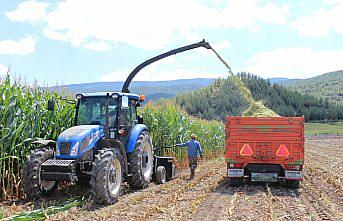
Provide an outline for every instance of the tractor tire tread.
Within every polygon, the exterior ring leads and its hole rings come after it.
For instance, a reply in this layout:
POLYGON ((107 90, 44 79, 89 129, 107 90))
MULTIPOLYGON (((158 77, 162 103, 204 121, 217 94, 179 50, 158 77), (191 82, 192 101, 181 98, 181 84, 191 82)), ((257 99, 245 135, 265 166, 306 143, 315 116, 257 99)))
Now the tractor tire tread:
POLYGON ((103 149, 98 151, 98 154, 96 155, 91 174, 90 184, 91 186, 91 194, 93 199, 96 203, 103 204, 112 204, 118 201, 118 198, 121 193, 122 187, 121 185, 118 195, 113 197, 109 193, 109 191, 107 179, 108 179, 107 174, 110 168, 110 164, 113 159, 119 158, 123 169, 123 160, 119 150, 117 149, 103 149))
POLYGON ((34 200, 38 198, 42 195, 47 194, 53 191, 57 188, 56 184, 53 189, 52 189, 48 192, 43 189, 40 187, 39 178, 40 174, 38 174, 39 172, 39 168, 43 162, 44 162, 48 159, 53 157, 53 152, 50 148, 46 147, 42 147, 42 148, 32 150, 27 158, 27 159, 24 164, 23 171, 23 177, 22 184, 24 192, 28 200, 34 200))
MULTIPOLYGON (((141 169, 141 159, 138 157, 142 155, 142 150, 141 148, 144 137, 148 137, 145 139, 150 139, 149 133, 147 131, 143 131, 139 136, 136 143, 134 152, 128 154, 129 172, 133 176, 128 177, 128 182, 131 187, 135 189, 142 189, 147 188, 148 184, 149 186, 150 180, 146 181, 143 176, 141 169)), ((151 179, 152 174, 151 172, 150 179, 151 179)))

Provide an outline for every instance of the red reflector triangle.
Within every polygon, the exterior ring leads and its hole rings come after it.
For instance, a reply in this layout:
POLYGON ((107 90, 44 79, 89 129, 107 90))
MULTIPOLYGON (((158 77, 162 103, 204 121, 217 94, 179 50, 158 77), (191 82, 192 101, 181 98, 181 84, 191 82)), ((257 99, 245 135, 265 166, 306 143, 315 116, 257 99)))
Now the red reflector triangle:
POLYGON ((253 154, 253 152, 249 144, 244 144, 241 150, 240 151, 240 155, 245 156, 252 156, 253 154))
POLYGON ((286 146, 282 144, 282 146, 281 144, 276 152, 276 156, 287 157, 290 155, 289 151, 286 146))

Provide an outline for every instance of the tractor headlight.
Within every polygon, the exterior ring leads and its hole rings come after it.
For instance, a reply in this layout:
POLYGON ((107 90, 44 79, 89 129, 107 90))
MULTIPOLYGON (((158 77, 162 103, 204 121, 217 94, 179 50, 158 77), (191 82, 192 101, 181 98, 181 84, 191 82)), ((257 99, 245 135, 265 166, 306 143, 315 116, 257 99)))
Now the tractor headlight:
POLYGON ((78 154, 79 142, 76 142, 72 147, 70 152, 70 156, 77 156, 78 154))

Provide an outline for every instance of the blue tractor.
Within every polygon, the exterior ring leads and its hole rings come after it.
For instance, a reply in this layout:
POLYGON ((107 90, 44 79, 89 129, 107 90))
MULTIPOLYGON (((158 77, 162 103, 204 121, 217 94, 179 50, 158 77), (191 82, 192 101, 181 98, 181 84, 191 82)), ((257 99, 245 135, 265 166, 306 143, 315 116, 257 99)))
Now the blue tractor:
MULTIPOLYGON (((153 176, 159 178, 159 183, 163 183, 165 179, 165 172, 155 163, 163 161, 154 159, 152 141, 147 126, 143 124, 143 118, 137 115, 137 109, 144 100, 143 96, 131 93, 128 88, 135 75, 143 68, 152 63, 168 56, 199 47, 211 48, 209 44, 203 41, 176 49, 170 51, 152 58, 137 66, 130 74, 124 84, 121 92, 111 92, 81 93, 76 95, 74 126, 62 132, 59 136, 57 142, 53 140, 39 140, 33 143, 38 144, 39 148, 32 150, 25 163, 23 170, 23 189, 28 199, 38 199, 41 195, 53 192, 57 187, 59 181, 69 181, 81 184, 89 183, 92 197, 95 202, 103 204, 112 204, 116 202, 121 192, 123 180, 127 181, 130 187, 138 189, 147 188, 153 176)), ((53 110, 54 100, 48 102, 48 109, 53 110)))

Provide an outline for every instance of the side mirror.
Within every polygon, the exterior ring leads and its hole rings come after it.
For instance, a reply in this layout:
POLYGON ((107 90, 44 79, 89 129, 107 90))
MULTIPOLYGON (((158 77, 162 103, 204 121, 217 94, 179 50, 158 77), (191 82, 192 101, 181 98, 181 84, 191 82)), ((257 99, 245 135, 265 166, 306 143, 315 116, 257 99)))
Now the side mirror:
POLYGON ((49 99, 48 102, 48 107, 47 107, 49 111, 54 111, 55 101, 53 99, 49 99))
POLYGON ((139 115, 137 118, 138 120, 138 124, 143 124, 143 116, 139 115))

